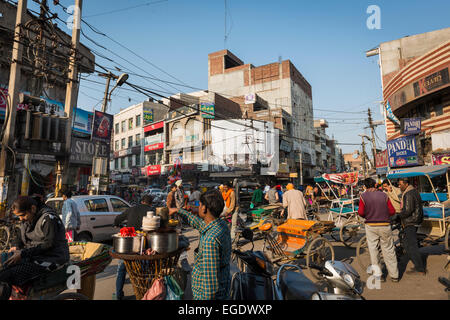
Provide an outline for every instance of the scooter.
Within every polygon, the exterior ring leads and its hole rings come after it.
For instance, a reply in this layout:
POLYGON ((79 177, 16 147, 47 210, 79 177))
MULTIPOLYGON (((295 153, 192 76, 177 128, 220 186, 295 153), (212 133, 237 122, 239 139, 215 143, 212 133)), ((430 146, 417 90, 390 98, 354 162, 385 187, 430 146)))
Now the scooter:
POLYGON ((253 233, 248 229, 243 233, 243 237, 252 242, 252 249, 248 251, 233 250, 233 255, 237 258, 240 271, 233 274, 231 289, 231 298, 234 300, 362 300, 363 287, 359 275, 349 264, 339 261, 327 261, 323 267, 315 265, 309 265, 318 270, 320 275, 325 279, 321 283, 326 283, 328 292, 323 291, 303 274, 302 268, 306 269, 306 266, 302 266, 290 264, 282 265, 279 269, 274 280, 273 265, 268 257, 261 251, 253 252, 253 233))

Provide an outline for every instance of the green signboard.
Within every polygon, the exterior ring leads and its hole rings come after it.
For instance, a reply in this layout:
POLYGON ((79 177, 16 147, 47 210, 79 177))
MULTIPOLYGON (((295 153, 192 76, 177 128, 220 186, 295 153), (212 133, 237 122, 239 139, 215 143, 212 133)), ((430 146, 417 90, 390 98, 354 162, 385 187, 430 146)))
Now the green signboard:
POLYGON ((202 112, 202 118, 209 119, 213 119, 216 117, 214 116, 215 110, 215 105, 211 103, 202 103, 200 107, 200 111, 202 112))
POLYGON ((143 116, 144 120, 143 118, 144 125, 146 124, 153 123, 154 119, 153 121, 153 110, 144 110, 143 112, 143 116))

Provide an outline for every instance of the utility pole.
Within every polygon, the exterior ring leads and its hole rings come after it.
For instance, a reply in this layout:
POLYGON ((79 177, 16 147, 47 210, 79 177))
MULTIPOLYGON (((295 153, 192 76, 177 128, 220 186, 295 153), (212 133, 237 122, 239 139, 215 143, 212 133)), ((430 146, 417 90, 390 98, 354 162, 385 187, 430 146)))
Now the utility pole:
POLYGON ((55 197, 58 197, 62 187, 63 183, 67 184, 69 175, 70 158, 71 150, 72 127, 73 115, 73 110, 77 101, 78 87, 78 71, 76 62, 76 58, 79 47, 81 23, 81 17, 83 0, 75 0, 75 8, 73 21, 72 38, 72 50, 70 58, 69 70, 69 81, 66 87, 65 113, 68 118, 66 130, 66 135, 65 158, 63 162, 59 161, 57 163, 57 170, 56 168, 57 178, 55 192, 55 197), (65 174, 63 177, 63 171, 65 174))
POLYGON ((6 109, 5 117, 6 127, 2 141, 2 148, 0 156, 0 217, 4 217, 8 201, 11 202, 11 197, 16 197, 9 189, 10 182, 14 181, 15 177, 11 176, 9 170, 10 164, 13 163, 11 157, 8 157, 8 152, 12 152, 15 160, 14 150, 10 147, 13 143, 14 137, 17 106, 19 97, 19 90, 21 70, 21 66, 23 49, 21 33, 21 25, 23 25, 25 16, 27 11, 27 0, 18 0, 15 29, 14 40, 12 51, 12 55, 8 92, 10 99, 9 108, 6 109))
POLYGON ((362 157, 363 168, 364 178, 365 180, 367 177, 367 165, 366 161, 367 155, 366 156, 365 146, 366 144, 364 139, 364 135, 360 135, 362 139, 362 153, 361 157, 362 157))
POLYGON ((117 78, 110 72, 106 74, 99 74, 99 76, 105 77, 107 80, 105 91, 105 93, 102 108, 102 112, 105 113, 107 108, 108 100, 108 96, 109 92, 110 82, 112 78, 117 78))
POLYGON ((368 116, 369 126, 371 130, 371 140, 372 144, 373 160, 373 168, 376 168, 376 151, 375 132, 375 125, 374 125, 372 117, 370 107, 368 110, 368 116))

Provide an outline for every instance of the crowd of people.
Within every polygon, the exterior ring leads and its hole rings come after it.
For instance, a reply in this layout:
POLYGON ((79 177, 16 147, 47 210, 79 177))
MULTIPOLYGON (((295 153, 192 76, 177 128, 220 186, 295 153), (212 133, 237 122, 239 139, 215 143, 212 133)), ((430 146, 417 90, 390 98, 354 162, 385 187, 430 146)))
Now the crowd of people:
MULTIPOLYGON (((202 300, 211 299, 217 300, 227 299, 230 286, 230 267, 231 245, 235 232, 237 216, 239 209, 235 191, 231 182, 205 191, 192 187, 188 196, 183 188, 182 181, 179 180, 172 185, 166 199, 166 205, 171 216, 177 214, 186 223, 200 232, 199 246, 195 251, 195 259, 192 272, 192 284, 193 298, 202 300)), ((0 273, 0 299, 6 299, 10 296, 12 286, 21 286, 29 279, 43 273, 56 269, 69 261, 68 242, 76 241, 77 231, 80 227, 80 214, 69 190, 62 193, 64 201, 61 219, 52 207, 45 206, 43 194, 32 197, 20 197, 13 203, 12 212, 21 222, 21 235, 9 251, 9 257, 0 273)), ((360 196, 358 214, 365 219, 365 228, 372 267, 375 266, 375 275, 385 282, 381 271, 380 258, 381 252, 392 282, 399 282, 399 272, 391 223, 400 223, 404 237, 403 247, 414 265, 413 269, 406 272, 425 275, 426 271, 417 243, 417 227, 423 220, 422 202, 419 194, 408 179, 399 179, 399 188, 386 181, 379 185, 371 178, 363 180, 364 189, 360 196)), ((284 187, 275 184, 254 188, 251 200, 251 208, 265 204, 277 205, 285 209, 284 217, 288 219, 307 219, 306 211, 307 201, 316 201, 322 194, 318 187, 306 186, 304 194, 290 183, 284 187)), ((133 227, 138 231, 142 226, 142 218, 150 211, 155 211, 152 196, 140 194, 138 204, 126 210, 116 217, 114 224, 118 227, 126 221, 127 227, 133 227)), ((123 262, 118 265, 116 285, 116 299, 122 299, 126 272, 123 262)))

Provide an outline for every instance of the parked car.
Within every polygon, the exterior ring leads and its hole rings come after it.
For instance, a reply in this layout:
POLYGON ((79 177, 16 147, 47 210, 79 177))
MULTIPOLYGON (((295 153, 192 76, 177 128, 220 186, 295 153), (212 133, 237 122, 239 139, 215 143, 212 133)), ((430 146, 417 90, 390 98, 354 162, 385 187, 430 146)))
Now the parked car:
MULTIPOLYGON (((74 196, 71 198, 76 204, 81 216, 81 227, 78 233, 78 241, 89 241, 100 242, 112 239, 112 235, 118 232, 117 228, 113 227, 115 217, 131 206, 128 202, 117 196, 105 195, 94 195, 90 196, 86 195, 74 196)), ((46 202, 47 205, 55 209, 61 216, 61 211, 64 200, 61 197, 48 199, 46 202)))

